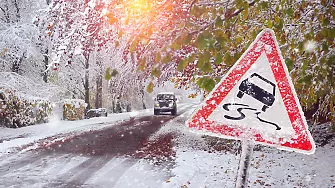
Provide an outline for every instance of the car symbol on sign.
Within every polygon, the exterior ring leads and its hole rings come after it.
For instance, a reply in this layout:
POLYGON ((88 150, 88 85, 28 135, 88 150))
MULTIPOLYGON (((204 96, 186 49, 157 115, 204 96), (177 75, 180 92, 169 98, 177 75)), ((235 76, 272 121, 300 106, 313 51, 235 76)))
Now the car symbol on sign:
POLYGON ((275 88, 276 88, 275 84, 256 73, 253 73, 250 77, 242 81, 239 87, 239 91, 237 95, 237 97, 242 98, 244 94, 247 94, 251 96, 264 104, 263 108, 262 106, 262 111, 264 111, 275 102, 275 88), (251 78, 253 81, 254 79, 261 80, 261 83, 265 83, 266 84, 272 88, 272 93, 269 92, 265 90, 261 87, 251 82, 251 78))

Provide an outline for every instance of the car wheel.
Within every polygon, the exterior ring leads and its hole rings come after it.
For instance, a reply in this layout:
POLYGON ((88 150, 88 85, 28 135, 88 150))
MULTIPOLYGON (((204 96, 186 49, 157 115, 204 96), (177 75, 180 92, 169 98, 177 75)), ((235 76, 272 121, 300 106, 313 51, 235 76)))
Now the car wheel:
POLYGON ((242 98, 244 94, 242 91, 239 91, 237 95, 238 98, 242 98))
POLYGON ((262 107, 262 111, 265 112, 268 107, 268 106, 265 105, 262 107))
POLYGON ((158 115, 159 113, 159 111, 158 110, 154 110, 154 115, 158 115))
POLYGON ((171 112, 172 115, 176 115, 177 113, 177 109, 173 109, 171 112))

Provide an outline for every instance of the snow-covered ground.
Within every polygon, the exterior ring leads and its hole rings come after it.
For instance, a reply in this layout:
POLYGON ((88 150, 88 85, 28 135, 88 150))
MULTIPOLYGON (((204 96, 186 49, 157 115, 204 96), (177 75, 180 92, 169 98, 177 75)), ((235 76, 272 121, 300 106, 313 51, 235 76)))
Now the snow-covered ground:
MULTIPOLYGON (((165 123, 163 127, 150 137, 149 141, 154 141, 167 134, 173 134, 173 139, 174 161, 167 161, 170 165, 157 164, 158 159, 154 158, 148 159, 140 159, 129 156, 98 158, 68 154, 55 154, 38 160, 32 164, 20 166, 11 174, 0 174, 2 185, 7 185, 14 181, 13 178, 20 177, 20 184, 15 187, 24 187, 33 182, 40 182, 32 187, 46 187, 57 177, 67 177, 68 173, 73 173, 72 169, 81 170, 94 170, 94 166, 85 166, 87 161, 92 161, 92 165, 103 166, 94 172, 94 176, 83 180, 83 184, 79 187, 116 187, 121 188, 125 187, 172 188, 209 188, 234 187, 237 169, 240 156, 236 151, 215 151, 210 147, 206 138, 201 135, 190 132, 184 124, 186 119, 190 116, 195 108, 191 108, 181 115, 165 123), (31 176, 24 176, 29 168, 34 170, 31 176)), ((249 182, 249 187, 311 187, 335 187, 335 140, 330 138, 330 142, 323 145, 318 144, 315 155, 307 155, 279 150, 268 147, 259 147, 254 151, 250 169, 249 182)), ((36 143, 40 139, 54 136, 77 134, 92 130, 97 130, 109 126, 114 122, 152 114, 152 109, 142 111, 113 115, 106 118, 96 118, 74 122, 64 121, 32 126, 19 129, 11 129, 1 128, 0 134, 3 141, 0 145, 0 152, 4 154, 9 151, 16 151, 14 147, 20 147, 32 143, 36 143)), ((0 162, 0 166, 6 162, 28 157, 25 155, 27 148, 17 155, 0 162)), ((181 109, 188 109, 190 105, 183 105, 181 109)), ((315 140, 320 140, 323 134, 319 134, 315 140)), ((81 173, 72 176, 80 179, 81 173)), ((39 147, 37 143, 28 148, 39 147)), ((62 136, 58 139, 65 139, 62 136)))
MULTIPOLYGON (((183 126, 183 123, 193 110, 191 110, 183 115, 173 120, 154 135, 153 138, 161 134, 172 132, 176 133, 175 145, 176 157, 175 166, 172 170, 173 176, 164 184, 163 188, 172 188, 184 186, 190 188, 194 188, 205 187, 209 188, 224 187, 234 187, 240 155, 235 152, 227 152, 223 151, 212 152, 201 135, 190 133, 187 127, 183 126)), ((252 187, 308 187, 312 188, 321 187, 335 187, 335 139, 330 139, 331 142, 321 147, 318 142, 315 155, 309 155, 279 150, 275 148, 262 146, 255 150, 252 157, 249 178, 249 186, 252 187)), ((315 131, 316 142, 328 134, 325 132, 315 131)), ((314 129, 326 131, 327 125, 320 125, 314 129)))

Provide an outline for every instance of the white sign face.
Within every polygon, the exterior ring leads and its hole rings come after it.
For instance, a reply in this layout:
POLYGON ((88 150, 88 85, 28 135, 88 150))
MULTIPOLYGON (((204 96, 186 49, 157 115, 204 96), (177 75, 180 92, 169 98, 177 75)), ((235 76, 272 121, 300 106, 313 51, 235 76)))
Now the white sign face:
POLYGON ((264 52, 258 59, 242 77, 228 94, 221 102, 208 118, 210 120, 233 126, 240 126, 246 128, 251 128, 262 134, 264 138, 270 141, 275 141, 279 138, 290 138, 294 136, 295 132, 292 127, 291 123, 285 108, 274 77, 265 54, 264 52))
POLYGON ((247 50, 217 85, 186 123, 187 126, 197 132, 225 138, 241 140, 246 138, 262 144, 269 145, 285 150, 296 151, 301 153, 310 154, 314 153, 315 149, 315 145, 313 139, 308 131, 308 127, 292 82, 288 71, 282 57, 273 31, 265 28, 257 37, 247 50))

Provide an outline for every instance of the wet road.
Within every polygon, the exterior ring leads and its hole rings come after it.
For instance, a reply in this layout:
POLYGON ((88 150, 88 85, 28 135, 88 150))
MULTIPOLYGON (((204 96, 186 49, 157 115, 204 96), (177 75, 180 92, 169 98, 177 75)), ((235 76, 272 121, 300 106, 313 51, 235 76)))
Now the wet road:
MULTIPOLYGON (((127 187, 123 178, 131 178, 139 181, 135 187, 142 187, 155 183, 158 185, 168 179, 169 175, 169 170, 173 164, 173 159, 175 154, 172 149, 172 145, 171 140, 173 135, 168 133, 154 140, 149 140, 149 137, 160 129, 163 125, 177 116, 165 115, 151 116, 125 121, 102 130, 86 132, 82 134, 69 137, 61 141, 55 142, 47 147, 40 148, 20 154, 15 154, 0 162, 0 187, 89 187, 127 187), (141 177, 143 165, 146 169, 147 179, 141 177), (146 163, 139 165, 140 161, 146 163)), ((186 111, 186 109, 178 113, 179 115, 186 111)))

